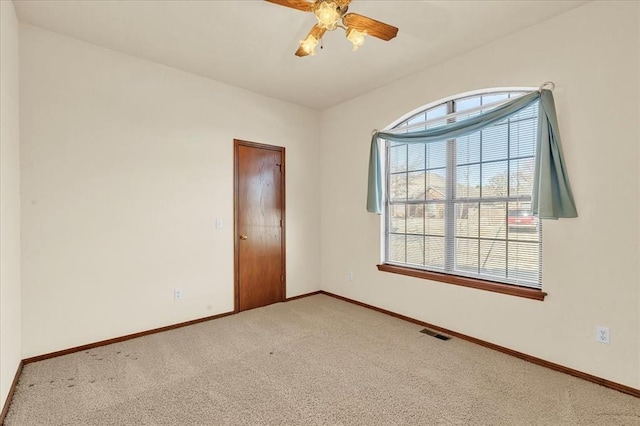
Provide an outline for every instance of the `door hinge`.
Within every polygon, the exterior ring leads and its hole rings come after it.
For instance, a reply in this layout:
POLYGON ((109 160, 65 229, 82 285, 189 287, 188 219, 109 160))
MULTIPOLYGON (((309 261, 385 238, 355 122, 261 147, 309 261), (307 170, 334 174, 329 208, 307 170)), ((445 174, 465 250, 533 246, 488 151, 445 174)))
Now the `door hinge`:
POLYGON ((279 163, 281 164, 276 164, 276 166, 278 166, 280 170, 281 173, 283 170, 283 164, 279 163))
POLYGON ((285 282, 284 281, 284 274, 281 274, 281 283, 285 282))
POLYGON ((280 219, 280 227, 283 227, 283 221, 284 220, 280 219))

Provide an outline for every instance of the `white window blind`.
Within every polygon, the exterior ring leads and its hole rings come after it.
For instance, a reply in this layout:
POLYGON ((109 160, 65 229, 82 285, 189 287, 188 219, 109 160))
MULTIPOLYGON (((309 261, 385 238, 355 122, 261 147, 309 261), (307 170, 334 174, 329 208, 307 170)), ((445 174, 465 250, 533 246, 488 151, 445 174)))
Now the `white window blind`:
MULTIPOLYGON (((532 194, 538 107, 534 104, 516 115, 479 132, 464 137, 425 144, 386 142, 385 263, 541 289, 541 225, 531 214, 531 198, 532 194)), ((522 95, 516 92, 486 94, 452 100, 419 113, 395 127, 393 132, 413 132, 463 119, 496 107, 508 99, 522 95)))

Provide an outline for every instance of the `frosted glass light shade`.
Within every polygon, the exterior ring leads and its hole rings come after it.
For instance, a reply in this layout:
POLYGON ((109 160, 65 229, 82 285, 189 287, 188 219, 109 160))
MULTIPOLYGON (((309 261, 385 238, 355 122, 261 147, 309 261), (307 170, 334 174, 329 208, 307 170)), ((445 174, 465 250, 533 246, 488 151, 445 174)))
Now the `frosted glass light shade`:
POLYGON ((340 21, 341 16, 338 10, 338 4, 332 1, 322 1, 316 8, 314 12, 316 17, 318 21, 318 26, 323 29, 330 31, 335 30, 340 21))

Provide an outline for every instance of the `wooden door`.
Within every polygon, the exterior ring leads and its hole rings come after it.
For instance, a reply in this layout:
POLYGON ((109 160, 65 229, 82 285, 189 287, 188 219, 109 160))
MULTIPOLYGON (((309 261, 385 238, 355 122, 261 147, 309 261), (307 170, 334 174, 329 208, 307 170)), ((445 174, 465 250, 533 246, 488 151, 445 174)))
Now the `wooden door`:
POLYGON ((284 164, 285 148, 234 140, 235 168, 235 267, 236 293, 235 310, 241 311, 263 306, 285 300, 285 244, 284 219, 285 207, 284 164))

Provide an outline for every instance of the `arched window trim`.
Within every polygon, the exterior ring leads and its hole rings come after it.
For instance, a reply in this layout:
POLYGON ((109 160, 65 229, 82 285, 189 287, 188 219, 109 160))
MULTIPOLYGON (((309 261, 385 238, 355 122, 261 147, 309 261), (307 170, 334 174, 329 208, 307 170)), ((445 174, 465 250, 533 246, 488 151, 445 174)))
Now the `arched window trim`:
POLYGON ((515 92, 530 92, 538 90, 538 87, 496 87, 492 88, 479 89, 461 93, 456 95, 449 96, 429 103, 415 109, 395 120, 390 124, 382 129, 386 131, 392 130, 401 123, 410 119, 414 116, 427 111, 427 110, 450 101, 473 96, 484 94, 506 92, 512 91, 515 92))

